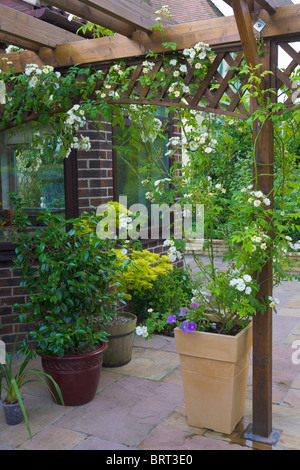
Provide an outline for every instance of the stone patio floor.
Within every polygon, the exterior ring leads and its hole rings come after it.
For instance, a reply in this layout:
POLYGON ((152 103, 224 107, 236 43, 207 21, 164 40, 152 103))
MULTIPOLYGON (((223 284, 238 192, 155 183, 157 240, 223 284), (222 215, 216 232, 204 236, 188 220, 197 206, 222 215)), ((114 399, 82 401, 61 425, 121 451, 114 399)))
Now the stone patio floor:
MULTIPOLYGON (((229 450, 300 450, 300 365, 292 361, 292 354, 297 360, 297 349, 292 348, 293 342, 299 340, 300 346, 300 285, 296 282, 286 282, 273 292, 280 300, 280 308, 274 316, 273 329, 273 428, 282 431, 279 440, 272 446, 244 439, 242 435, 252 419, 252 369, 250 365, 247 394, 244 417, 231 435, 223 435, 207 429, 200 429, 187 425, 179 359, 173 338, 155 336, 147 341, 140 337, 135 338, 132 360, 129 364, 118 368, 103 368, 96 397, 88 404, 76 407, 63 407, 53 403, 44 385, 37 382, 28 384, 24 393, 26 409, 33 437, 31 441, 24 422, 16 426, 6 425, 3 413, 0 409, 0 450, 96 450, 117 451, 150 450, 160 452, 166 451, 229 450)), ((40 367, 40 360, 36 358, 31 366, 40 367)))

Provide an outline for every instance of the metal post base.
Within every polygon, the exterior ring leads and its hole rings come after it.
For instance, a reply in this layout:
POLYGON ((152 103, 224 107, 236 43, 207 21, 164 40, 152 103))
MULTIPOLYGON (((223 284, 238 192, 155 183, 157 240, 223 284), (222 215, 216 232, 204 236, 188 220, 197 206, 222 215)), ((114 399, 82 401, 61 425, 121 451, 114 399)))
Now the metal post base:
POLYGON ((267 437, 263 437, 258 435, 253 434, 252 429, 252 424, 249 424, 246 429, 243 435, 242 434, 242 438, 247 439, 264 444, 271 445, 275 445, 278 441, 282 432, 281 430, 276 429, 272 429, 272 430, 271 434, 267 437))

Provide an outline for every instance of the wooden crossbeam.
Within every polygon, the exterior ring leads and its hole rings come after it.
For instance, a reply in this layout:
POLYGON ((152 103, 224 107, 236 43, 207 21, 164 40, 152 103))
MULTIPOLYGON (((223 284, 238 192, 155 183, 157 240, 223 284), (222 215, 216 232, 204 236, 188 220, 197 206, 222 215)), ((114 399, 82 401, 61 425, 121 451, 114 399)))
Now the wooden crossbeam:
POLYGON ((79 0, 47 0, 47 4, 51 5, 66 11, 75 15, 83 19, 104 27, 109 29, 114 32, 125 36, 130 37, 134 31, 135 27, 117 19, 83 3, 79 0))
POLYGON ((0 42, 5 43, 3 44, 11 45, 11 44, 19 47, 20 48, 33 51, 38 51, 40 47, 41 46, 37 44, 21 38, 14 36, 14 37, 8 34, 1 32, 0 33, 0 42))
MULTIPOLYGON (((288 5, 292 5, 294 3, 290 0, 251 0, 252 7, 251 10, 253 9, 256 10, 260 7, 265 10, 270 14, 276 13, 275 12, 276 8, 282 6, 288 5)), ((231 4, 231 0, 224 0, 229 6, 233 6, 231 4)), ((249 7, 250 5, 250 0, 249 1, 249 7)))
POLYGON ((266 0, 255 0, 260 6, 270 14, 276 13, 275 12, 275 8, 266 0))
MULTIPOLYGON (((58 68, 68 67, 78 63, 85 64, 101 63, 105 61, 113 61, 123 58, 142 57, 148 54, 150 50, 159 53, 163 51, 160 31, 155 31, 150 35, 140 31, 135 31, 131 39, 122 35, 86 40, 77 41, 69 44, 58 45, 54 51, 43 46, 39 53, 40 61, 58 68)), ((213 49, 217 50, 222 48, 227 51, 232 45, 240 43, 240 36, 234 16, 230 16, 198 21, 166 27, 164 33, 164 41, 169 42, 176 42, 178 51, 190 47, 200 41, 209 43, 213 49)), ((276 37, 279 39, 292 34, 300 34, 300 4, 294 4, 284 7, 278 7, 271 20, 268 13, 263 11, 251 13, 251 17, 253 25, 259 17, 266 23, 266 27, 262 30, 261 35, 264 39, 276 37)), ((21 72, 25 67, 27 59, 26 53, 10 54, 10 60, 12 60, 17 71, 21 72)))
POLYGON ((251 18, 248 4, 246 0, 231 0, 231 4, 233 9, 243 48, 246 60, 248 64, 254 67, 259 64, 257 47, 251 18))
POLYGON ((54 49, 58 44, 75 43, 79 41, 85 41, 77 35, 37 19, 31 16, 0 4, 0 32, 8 35, 9 36, 20 38, 38 45, 41 46, 46 46, 54 49))
POLYGON ((143 31, 147 31, 155 25, 157 15, 152 7, 151 7, 145 2, 141 0, 80 0, 83 4, 93 8, 103 13, 126 23, 134 27, 143 31))

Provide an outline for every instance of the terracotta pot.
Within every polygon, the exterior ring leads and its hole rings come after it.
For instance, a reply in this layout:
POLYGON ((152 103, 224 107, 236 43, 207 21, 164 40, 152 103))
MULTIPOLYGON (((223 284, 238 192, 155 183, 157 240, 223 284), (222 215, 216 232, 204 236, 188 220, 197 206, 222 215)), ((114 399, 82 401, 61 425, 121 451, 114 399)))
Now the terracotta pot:
POLYGON ((175 335, 176 349, 180 356, 184 392, 188 424, 196 427, 209 429, 230 435, 244 414, 244 409, 251 349, 252 343, 252 323, 235 336, 223 335, 204 332, 192 332, 184 333, 177 327, 174 331, 175 335))
MULTIPOLYGON (((45 373, 50 375, 56 382, 60 388, 64 401, 64 406, 73 406, 82 405, 91 401, 95 396, 99 382, 102 368, 103 354, 107 347, 107 343, 103 343, 103 346, 98 350, 85 354, 79 355, 59 357, 40 354, 42 362, 42 366, 45 373)), ((55 389, 49 380, 49 384, 58 404, 61 404, 55 389)))
POLYGON ((127 321, 124 323, 107 325, 105 328, 106 332, 110 334, 108 343, 108 347, 104 354, 103 363, 103 367, 120 367, 130 362, 132 355, 133 346, 137 317, 131 313, 121 313, 117 316, 125 317, 127 321))

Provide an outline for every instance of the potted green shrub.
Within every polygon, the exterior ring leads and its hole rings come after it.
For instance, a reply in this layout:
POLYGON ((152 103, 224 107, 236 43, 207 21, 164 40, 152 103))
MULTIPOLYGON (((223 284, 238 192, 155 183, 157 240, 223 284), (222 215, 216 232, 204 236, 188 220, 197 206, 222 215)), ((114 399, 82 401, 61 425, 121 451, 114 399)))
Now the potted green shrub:
MULTIPOLYGON (((118 272, 116 278, 117 284, 117 288, 120 294, 123 294, 125 299, 130 301, 131 297, 130 291, 134 289, 141 291, 151 288, 158 276, 164 274, 173 268, 167 257, 144 250, 131 250, 128 243, 127 248, 115 249, 120 265, 126 265, 126 269, 122 273, 118 272)), ((104 354, 103 365, 107 367, 118 367, 126 364, 131 361, 135 330, 136 332, 137 317, 134 313, 128 312, 119 312, 107 326, 106 330, 109 334, 109 340, 108 347, 104 354)))
MULTIPOLYGON (((140 241, 134 237, 133 228, 134 221, 136 222, 137 215, 128 210, 125 206, 116 201, 110 201, 105 205, 98 207, 97 214, 101 222, 101 236, 108 237, 112 237, 112 230, 116 230, 116 234, 117 245, 114 250, 119 268, 113 280, 114 284, 114 292, 118 293, 121 297, 123 302, 128 302, 131 298, 130 290, 135 289, 140 291, 151 288, 154 282, 160 274, 166 273, 168 270, 172 270, 172 266, 167 257, 156 254, 142 249, 140 241), (128 235, 133 235, 133 238, 127 239, 128 235)), ((124 312, 119 309, 115 311, 115 314, 111 321, 106 325, 105 329, 108 334, 108 346, 104 354, 103 366, 108 367, 119 367, 125 365, 131 360, 137 321, 137 316, 131 312, 124 312)), ((139 217, 139 223, 141 226, 145 222, 144 218, 141 214, 139 217)))
POLYGON ((30 427, 23 401, 24 401, 21 392, 24 386, 29 383, 40 380, 46 385, 55 400, 55 398, 48 383, 52 383, 54 389, 62 404, 63 404, 63 398, 60 390, 57 384, 51 376, 37 369, 29 369, 28 365, 30 361, 34 356, 34 350, 27 347, 26 345, 24 350, 23 348, 22 358, 17 363, 18 352, 16 352, 16 341, 10 356, 7 352, 5 355, 5 363, 0 365, 0 399, 2 395, 2 389, 4 392, 4 397, 1 402, 7 425, 16 425, 20 423, 24 417, 30 438, 32 438, 30 427), (13 363, 15 358, 16 365, 13 363))
POLYGON ((19 317, 21 321, 30 323, 31 327, 29 337, 35 340, 37 351, 41 358, 44 371, 53 377, 60 387, 65 405, 81 405, 93 399, 99 382, 104 352, 107 347, 107 334, 104 327, 113 316, 115 307, 122 295, 113 291, 113 281, 118 270, 122 270, 122 266, 116 262, 117 255, 112 249, 116 242, 110 239, 99 239, 96 232, 97 218, 86 213, 75 219, 66 220, 61 216, 45 211, 41 217, 43 225, 33 230, 27 215, 22 209, 22 203, 18 197, 12 196, 16 210, 15 223, 17 228, 14 241, 17 245, 13 268, 19 270, 21 278, 21 285, 25 290, 29 300, 23 305, 17 305, 21 310, 19 317))

